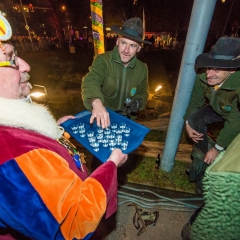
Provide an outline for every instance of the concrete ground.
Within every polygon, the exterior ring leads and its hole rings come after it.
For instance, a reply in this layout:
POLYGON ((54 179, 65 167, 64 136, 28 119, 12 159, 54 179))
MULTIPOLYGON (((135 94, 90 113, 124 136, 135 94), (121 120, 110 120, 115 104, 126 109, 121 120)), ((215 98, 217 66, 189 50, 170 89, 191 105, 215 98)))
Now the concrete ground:
POLYGON ((119 196, 118 201, 119 205, 117 213, 112 216, 108 219, 101 222, 97 230, 90 240, 159 240, 180 240, 182 227, 187 223, 194 211, 194 207, 199 207, 202 203, 202 199, 197 196, 197 195, 157 188, 135 184, 129 183, 119 186, 119 196), (141 227, 137 230, 133 223, 134 217, 136 210, 134 206, 128 206, 135 201, 139 209, 152 213, 155 211, 159 211, 159 217, 154 227, 150 225, 146 226, 146 231, 138 235, 139 231, 143 226, 139 220, 138 222, 141 227), (158 204, 147 209, 147 207, 154 203, 158 204))

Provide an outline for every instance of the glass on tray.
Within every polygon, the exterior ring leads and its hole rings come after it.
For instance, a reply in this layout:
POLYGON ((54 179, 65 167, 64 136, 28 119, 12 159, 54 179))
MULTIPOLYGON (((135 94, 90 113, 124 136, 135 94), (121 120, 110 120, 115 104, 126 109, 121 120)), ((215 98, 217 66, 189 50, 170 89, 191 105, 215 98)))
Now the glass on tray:
POLYGON ((93 143, 96 142, 96 137, 94 136, 89 138, 88 138, 90 145, 91 147, 93 143))
POLYGON ((101 142, 103 138, 103 133, 99 133, 95 135, 97 136, 96 137, 99 142, 101 142))
POLYGON ((115 135, 116 143, 117 145, 121 145, 122 139, 122 134, 117 134, 115 135))
POLYGON ((73 134, 77 134, 78 132, 78 125, 74 124, 72 124, 71 129, 73 133, 73 134))
POLYGON ((99 143, 100 142, 96 141, 92 143, 92 147, 95 152, 98 152, 99 150, 99 143))
POLYGON ((97 129, 97 133, 103 133, 103 128, 100 126, 98 126, 97 129))
POLYGON ((102 141, 102 146, 104 147, 108 147, 108 139, 107 138, 103 138, 102 141))
POLYGON ((126 123, 120 123, 119 125, 119 129, 120 128, 122 132, 124 131, 126 127, 126 123))
POLYGON ((117 123, 113 123, 115 122, 111 123, 110 127, 113 133, 114 132, 115 132, 118 126, 117 123))
POLYGON ((115 139, 109 139, 108 142, 109 140, 109 144, 110 150, 111 150, 115 149, 116 145, 116 143, 115 139))
POLYGON ((86 135, 86 131, 84 127, 83 128, 79 128, 79 133, 80 137, 85 137, 86 135))
POLYGON ((126 127, 123 132, 125 134, 123 135, 127 137, 130 136, 130 131, 132 130, 128 127, 126 127))
POLYGON ((108 127, 103 130, 103 131, 105 135, 107 135, 111 133, 111 129, 108 127))
POLYGON ((89 138, 94 136, 94 131, 88 131, 87 134, 88 139, 89 138))
POLYGON ((128 146, 128 141, 126 140, 122 140, 121 147, 122 150, 127 150, 128 146))

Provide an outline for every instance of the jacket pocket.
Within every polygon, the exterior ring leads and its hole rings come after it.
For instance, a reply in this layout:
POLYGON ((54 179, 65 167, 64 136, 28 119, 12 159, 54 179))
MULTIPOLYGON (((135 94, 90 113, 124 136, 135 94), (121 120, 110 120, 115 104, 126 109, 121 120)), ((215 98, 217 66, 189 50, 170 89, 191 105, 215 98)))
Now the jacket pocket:
POLYGON ((228 113, 232 111, 232 103, 231 103, 228 101, 224 99, 218 98, 218 104, 219 110, 225 113, 228 113))
POLYGON ((119 86, 119 79, 114 79, 110 76, 108 76, 104 82, 102 89, 102 92, 105 97, 112 98, 116 97, 116 96, 118 92, 119 86))

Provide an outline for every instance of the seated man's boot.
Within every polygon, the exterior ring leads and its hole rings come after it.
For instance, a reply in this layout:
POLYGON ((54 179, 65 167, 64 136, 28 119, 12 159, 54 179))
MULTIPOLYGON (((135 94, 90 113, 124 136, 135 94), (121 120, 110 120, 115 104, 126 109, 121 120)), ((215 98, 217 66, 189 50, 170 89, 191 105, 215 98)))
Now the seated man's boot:
POLYGON ((191 228, 191 224, 189 220, 188 224, 187 222, 182 229, 181 236, 182 240, 191 240, 190 234, 191 228))
POLYGON ((194 222, 196 218, 200 212, 203 206, 203 204, 201 207, 195 210, 195 211, 188 222, 184 225, 182 229, 181 236, 182 240, 191 240, 191 229, 194 222))

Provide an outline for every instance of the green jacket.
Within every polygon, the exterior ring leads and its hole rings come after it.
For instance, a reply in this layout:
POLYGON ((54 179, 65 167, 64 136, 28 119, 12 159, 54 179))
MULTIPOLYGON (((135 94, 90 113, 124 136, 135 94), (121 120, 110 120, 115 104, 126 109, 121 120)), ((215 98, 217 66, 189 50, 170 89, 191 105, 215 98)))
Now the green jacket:
POLYGON ((140 110, 144 109, 148 98, 148 70, 147 65, 136 58, 136 55, 131 61, 126 68, 122 63, 120 57, 118 53, 118 48, 116 45, 113 50, 96 56, 92 65, 89 69, 89 73, 83 78, 81 89, 82 89, 82 96, 84 105, 88 110, 92 111, 92 109, 88 99, 95 98, 101 99, 104 106, 113 110, 123 110, 126 98, 137 99, 142 99, 142 105, 140 110))
POLYGON ((188 107, 184 119, 187 120, 190 114, 191 114, 203 106, 207 102, 213 109, 217 113, 222 116, 225 121, 223 129, 220 132, 216 140, 217 144, 225 148, 229 145, 234 138, 240 133, 240 112, 239 108, 240 84, 240 72, 236 71, 235 73, 231 74, 228 78, 216 92, 213 87, 207 84, 206 73, 198 74, 195 83, 192 93, 189 106, 188 107))

